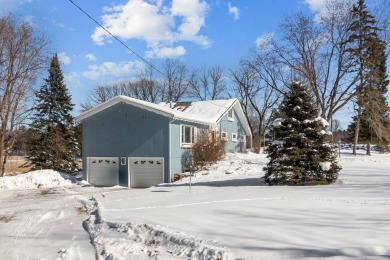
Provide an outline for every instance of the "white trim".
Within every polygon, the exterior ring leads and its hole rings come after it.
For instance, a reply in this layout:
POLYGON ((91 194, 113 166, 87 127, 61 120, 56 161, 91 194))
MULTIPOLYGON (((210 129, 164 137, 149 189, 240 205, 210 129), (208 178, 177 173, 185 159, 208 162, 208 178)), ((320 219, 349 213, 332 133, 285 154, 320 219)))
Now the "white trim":
POLYGON ((231 138, 233 142, 237 142, 237 133, 232 133, 231 138))
POLYGON ((228 139, 227 132, 223 131, 221 131, 221 140, 228 141, 228 139), (223 136, 224 134, 225 136, 226 137, 223 136))
POLYGON ((124 103, 133 105, 156 113, 165 116, 169 117, 173 117, 175 115, 171 112, 170 112, 160 109, 158 109, 157 105, 146 101, 139 100, 134 98, 123 96, 117 96, 83 113, 77 117, 76 118, 76 122, 79 123, 85 119, 112 106, 122 102, 124 103), (152 105, 154 106, 150 106, 150 104, 152 105))
POLYGON ((212 124, 216 122, 215 120, 203 118, 202 115, 188 113, 180 111, 149 102, 133 98, 126 96, 117 96, 79 115, 75 120, 78 123, 82 122, 85 119, 89 117, 110 107, 119 103, 124 103, 136 106, 161 115, 168 117, 185 121, 191 122, 208 125, 212 124))
POLYGON ((245 143, 246 141, 246 135, 241 135, 241 141, 245 143))
MULTIPOLYGON (((180 137, 179 135, 180 141, 180 147, 185 148, 191 148, 196 141, 197 139, 197 127, 192 125, 180 124, 180 137), (183 127, 189 127, 190 129, 190 137, 191 141, 192 142, 188 143, 183 142, 183 127)), ((184 135, 184 140, 186 139, 184 135)))

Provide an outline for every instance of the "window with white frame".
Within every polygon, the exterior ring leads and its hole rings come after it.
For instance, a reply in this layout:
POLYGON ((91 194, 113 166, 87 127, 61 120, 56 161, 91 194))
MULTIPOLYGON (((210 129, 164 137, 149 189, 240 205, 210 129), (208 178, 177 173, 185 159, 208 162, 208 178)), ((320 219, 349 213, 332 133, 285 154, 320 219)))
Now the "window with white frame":
POLYGON ((227 141, 227 132, 221 132, 221 140, 227 141))
POLYGON ((246 135, 241 135, 241 142, 246 142, 246 135))
POLYGON ((230 109, 228 112, 228 121, 234 121, 234 116, 233 109, 230 109))
POLYGON ((235 142, 237 141, 237 134, 236 133, 232 133, 232 141, 235 142))
POLYGON ((182 147, 193 147, 191 146, 195 143, 196 137, 196 127, 187 125, 181 125, 181 130, 180 128, 181 136, 180 143, 182 147))

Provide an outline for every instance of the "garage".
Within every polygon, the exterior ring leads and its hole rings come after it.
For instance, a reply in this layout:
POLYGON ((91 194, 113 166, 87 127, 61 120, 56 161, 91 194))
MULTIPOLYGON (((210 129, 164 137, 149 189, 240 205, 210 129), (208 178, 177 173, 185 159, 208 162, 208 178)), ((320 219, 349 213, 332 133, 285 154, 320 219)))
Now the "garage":
POLYGON ((129 187, 136 188, 147 188, 162 183, 164 180, 163 175, 164 177, 164 158, 156 157, 147 158, 145 157, 131 157, 128 159, 129 165, 129 178, 130 180, 129 187))
POLYGON ((119 172, 118 159, 117 157, 88 157, 87 161, 88 183, 98 186, 113 186, 118 185, 118 176, 119 172))

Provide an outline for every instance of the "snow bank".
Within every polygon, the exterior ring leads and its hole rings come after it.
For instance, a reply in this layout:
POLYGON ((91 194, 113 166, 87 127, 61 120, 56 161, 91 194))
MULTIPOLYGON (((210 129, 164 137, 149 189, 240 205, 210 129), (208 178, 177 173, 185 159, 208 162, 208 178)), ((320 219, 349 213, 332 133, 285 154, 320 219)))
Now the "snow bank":
POLYGON ((75 178, 72 176, 52 170, 36 170, 38 171, 33 171, 25 174, 21 174, 14 176, 7 176, 0 178, 0 189, 23 189, 46 188, 50 188, 60 186, 68 186, 75 182, 75 178))
POLYGON ((84 228, 88 232, 98 255, 106 259, 147 259, 151 258, 156 259, 185 259, 189 258, 194 259, 228 259, 228 255, 225 248, 216 242, 202 240, 194 236, 172 230, 158 225, 129 223, 123 223, 107 222, 103 220, 98 204, 94 197, 88 201, 83 201, 88 214, 90 214, 90 218, 83 223, 84 228))

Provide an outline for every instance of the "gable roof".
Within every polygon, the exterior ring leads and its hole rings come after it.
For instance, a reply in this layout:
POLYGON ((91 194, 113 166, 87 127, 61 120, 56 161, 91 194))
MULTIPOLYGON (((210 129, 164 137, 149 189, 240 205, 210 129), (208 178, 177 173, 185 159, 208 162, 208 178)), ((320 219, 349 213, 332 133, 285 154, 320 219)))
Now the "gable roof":
POLYGON ((245 115, 242 110, 240 103, 236 98, 225 100, 198 101, 196 102, 178 102, 170 104, 171 103, 163 103, 157 104, 121 95, 122 96, 117 96, 81 114, 76 118, 76 122, 80 122, 89 117, 114 105, 120 103, 124 103, 136 106, 164 116, 170 117, 174 119, 203 124, 212 125, 218 123, 221 118, 234 106, 235 110, 240 120, 244 126, 246 133, 251 133, 250 128, 245 115))

